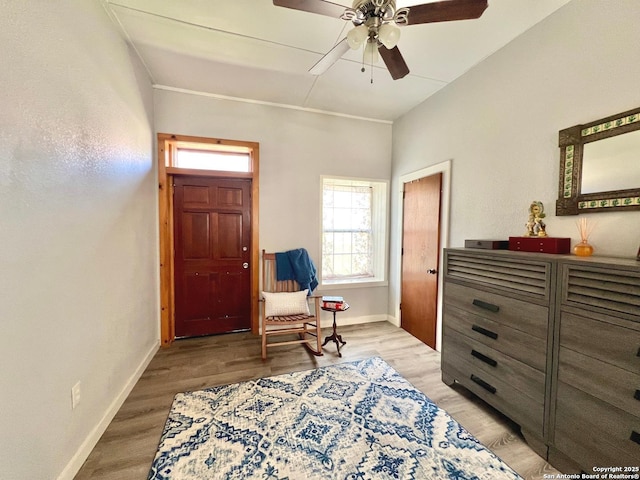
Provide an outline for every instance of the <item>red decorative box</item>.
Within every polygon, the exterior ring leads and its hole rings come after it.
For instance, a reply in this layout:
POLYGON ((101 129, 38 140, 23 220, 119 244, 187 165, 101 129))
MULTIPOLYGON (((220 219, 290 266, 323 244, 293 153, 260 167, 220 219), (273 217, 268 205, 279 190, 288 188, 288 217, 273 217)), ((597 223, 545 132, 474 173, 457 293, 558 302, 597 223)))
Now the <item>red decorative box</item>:
POLYGON ((509 237, 509 250, 515 251, 536 252, 559 254, 566 254, 570 252, 570 238, 546 237, 509 237))

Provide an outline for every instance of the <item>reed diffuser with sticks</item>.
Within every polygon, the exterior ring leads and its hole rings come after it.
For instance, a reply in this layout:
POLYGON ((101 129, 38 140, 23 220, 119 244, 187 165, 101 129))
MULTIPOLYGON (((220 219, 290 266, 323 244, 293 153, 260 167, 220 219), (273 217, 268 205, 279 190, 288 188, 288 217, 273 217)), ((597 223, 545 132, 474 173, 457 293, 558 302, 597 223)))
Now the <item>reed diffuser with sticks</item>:
POLYGON ((589 244, 588 240, 590 235, 593 228, 593 225, 588 222, 587 218, 583 218, 578 219, 577 226, 581 241, 575 245, 573 250, 575 255, 584 257, 591 256, 594 250, 593 246, 589 244))

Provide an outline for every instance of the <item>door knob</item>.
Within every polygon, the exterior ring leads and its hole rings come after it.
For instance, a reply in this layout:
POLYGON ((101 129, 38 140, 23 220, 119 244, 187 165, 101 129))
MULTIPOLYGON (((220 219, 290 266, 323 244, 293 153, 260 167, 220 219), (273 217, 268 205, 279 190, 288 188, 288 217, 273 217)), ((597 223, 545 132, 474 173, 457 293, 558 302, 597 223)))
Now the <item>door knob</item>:
POLYGON ((428 269, 427 272, 429 274, 433 274, 433 275, 437 274, 437 270, 435 269, 428 269))

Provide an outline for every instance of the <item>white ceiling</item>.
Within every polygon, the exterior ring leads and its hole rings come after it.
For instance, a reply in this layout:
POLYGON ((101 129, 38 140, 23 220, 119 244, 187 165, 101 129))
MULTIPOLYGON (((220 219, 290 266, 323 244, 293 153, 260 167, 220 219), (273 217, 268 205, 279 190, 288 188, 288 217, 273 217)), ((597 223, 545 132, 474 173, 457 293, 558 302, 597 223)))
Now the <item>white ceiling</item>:
MULTIPOLYGON (((309 74, 308 69, 345 36, 351 24, 340 19, 274 6, 271 0, 103 0, 146 66, 155 85, 253 101, 273 103, 375 119, 391 121, 401 116, 566 3, 571 0, 489 0, 489 6, 480 19, 404 26, 398 46, 411 71, 404 79, 393 81, 381 60, 373 69, 373 84, 370 69, 361 73, 362 51, 350 51, 320 77, 309 74)), ((434 0, 397 0, 398 8, 434 0)), ((333 2, 351 6, 350 0, 332 0, 333 2)))

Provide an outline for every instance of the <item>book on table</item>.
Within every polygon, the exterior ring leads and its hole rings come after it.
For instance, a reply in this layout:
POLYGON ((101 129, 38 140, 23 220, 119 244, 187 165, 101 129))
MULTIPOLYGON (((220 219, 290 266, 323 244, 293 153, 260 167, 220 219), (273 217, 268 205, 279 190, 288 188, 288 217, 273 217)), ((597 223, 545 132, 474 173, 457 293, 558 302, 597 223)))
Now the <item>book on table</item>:
POLYGON ((321 305, 323 309, 341 310, 345 310, 349 307, 342 296, 331 296, 323 295, 321 301, 322 301, 321 305))
POLYGON ((344 303, 344 300, 342 296, 322 296, 322 300, 323 302, 340 303, 344 303))

